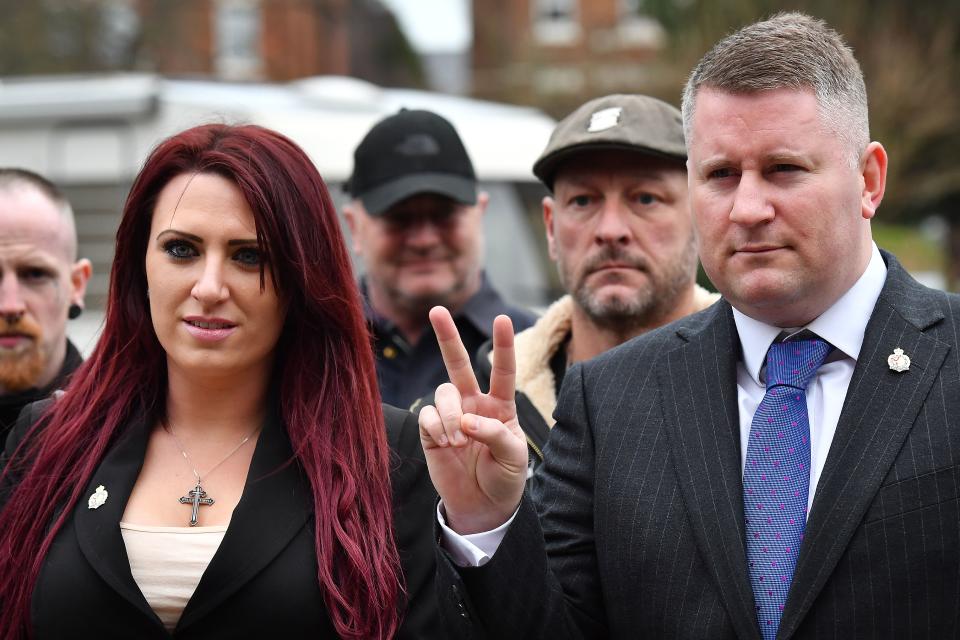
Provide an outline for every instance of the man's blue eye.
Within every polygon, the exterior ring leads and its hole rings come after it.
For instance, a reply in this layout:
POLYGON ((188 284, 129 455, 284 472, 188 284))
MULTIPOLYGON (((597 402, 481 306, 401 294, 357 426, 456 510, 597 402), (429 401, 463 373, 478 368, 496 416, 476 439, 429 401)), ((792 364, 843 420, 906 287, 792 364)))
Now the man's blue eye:
POLYGON ((658 200, 653 194, 647 193, 641 193, 636 196, 636 200, 640 203, 644 205, 648 205, 653 204, 658 200))

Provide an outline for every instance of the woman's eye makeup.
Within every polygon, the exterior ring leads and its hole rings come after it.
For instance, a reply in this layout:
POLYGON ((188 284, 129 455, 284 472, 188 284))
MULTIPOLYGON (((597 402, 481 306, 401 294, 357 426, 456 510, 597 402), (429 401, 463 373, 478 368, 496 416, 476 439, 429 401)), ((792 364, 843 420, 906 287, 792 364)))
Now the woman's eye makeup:
POLYGON ((245 266, 258 267, 261 262, 261 256, 258 248, 252 246, 238 249, 234 254, 234 260, 235 260, 245 266))
POLYGON ((174 259, 186 259, 197 256, 198 254, 194 246, 190 243, 181 239, 172 239, 163 244, 164 251, 174 259))
MULTIPOLYGON (((162 243, 162 249, 172 259, 178 261, 186 261, 200 256, 200 250, 194 242, 183 238, 171 238, 162 243)), ((259 268, 263 261, 259 247, 254 244, 244 244, 230 249, 230 259, 244 268, 259 268)))

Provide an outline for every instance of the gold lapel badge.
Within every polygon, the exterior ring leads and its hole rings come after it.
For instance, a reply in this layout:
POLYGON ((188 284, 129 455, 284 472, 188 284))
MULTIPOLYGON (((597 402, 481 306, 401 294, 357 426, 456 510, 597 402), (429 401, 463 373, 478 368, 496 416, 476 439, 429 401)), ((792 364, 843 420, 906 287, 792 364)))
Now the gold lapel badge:
POLYGON ((99 485, 94 492, 88 499, 88 509, 97 509, 105 503, 108 497, 108 493, 103 485, 99 485))
POLYGON ((911 360, 904 352, 902 348, 897 347, 892 354, 888 357, 887 362, 890 369, 899 373, 909 370, 911 360))

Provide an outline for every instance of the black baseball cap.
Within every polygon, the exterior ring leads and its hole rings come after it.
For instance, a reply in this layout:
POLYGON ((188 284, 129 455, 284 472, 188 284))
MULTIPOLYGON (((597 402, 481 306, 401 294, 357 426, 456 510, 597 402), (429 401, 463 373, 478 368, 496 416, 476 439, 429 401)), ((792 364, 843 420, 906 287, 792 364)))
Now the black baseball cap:
POLYGON ((566 159, 586 151, 603 150, 625 150, 684 163, 687 156, 684 142, 682 116, 679 110, 667 103, 652 97, 634 94, 614 94, 595 99, 583 104, 557 124, 546 147, 533 167, 533 173, 552 191, 557 170, 566 159))
POLYGON ((354 170, 345 187, 348 193, 362 202, 365 209, 373 216, 379 216, 396 203, 414 195, 427 193, 443 195, 463 204, 475 204, 477 200, 477 182, 472 163, 460 138, 452 124, 442 117, 428 110, 402 110, 380 121, 368 132, 354 152, 354 170))

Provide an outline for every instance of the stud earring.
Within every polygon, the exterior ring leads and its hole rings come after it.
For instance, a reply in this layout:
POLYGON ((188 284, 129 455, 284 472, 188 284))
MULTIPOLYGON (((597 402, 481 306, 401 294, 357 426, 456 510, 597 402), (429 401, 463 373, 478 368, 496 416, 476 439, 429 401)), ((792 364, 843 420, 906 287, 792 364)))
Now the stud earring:
POLYGON ((78 318, 83 312, 83 307, 73 302, 69 307, 68 312, 68 318, 71 320, 78 318))

